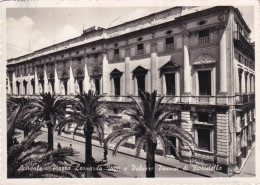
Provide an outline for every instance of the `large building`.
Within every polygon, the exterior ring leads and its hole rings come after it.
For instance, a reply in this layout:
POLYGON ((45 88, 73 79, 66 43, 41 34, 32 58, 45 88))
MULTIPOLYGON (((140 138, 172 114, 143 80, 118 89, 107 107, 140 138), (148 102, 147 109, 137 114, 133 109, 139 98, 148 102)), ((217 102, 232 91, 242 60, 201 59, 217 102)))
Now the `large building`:
MULTIPOLYGON (((203 165, 210 164, 219 164, 221 172, 230 173, 238 172, 252 149, 255 136, 255 70, 254 47, 249 38, 250 30, 238 9, 226 6, 227 7, 176 7, 116 26, 107 29, 94 27, 84 30, 81 36, 36 51, 27 55, 8 60, 7 65, 7 84, 8 94, 14 96, 35 96, 42 92, 49 92, 72 97, 77 93, 86 92, 90 89, 104 96, 103 101, 109 102, 111 110, 118 114, 123 108, 131 106, 131 100, 126 96, 131 95, 138 97, 138 89, 150 92, 157 90, 160 95, 173 98, 169 103, 169 107, 176 107, 177 114, 168 119, 186 120, 182 122, 175 122, 193 135, 198 146, 194 155, 185 147, 180 146, 176 138, 170 138, 186 162, 190 162, 203 165)), ((175 155, 174 151, 169 151, 169 155, 175 155)))

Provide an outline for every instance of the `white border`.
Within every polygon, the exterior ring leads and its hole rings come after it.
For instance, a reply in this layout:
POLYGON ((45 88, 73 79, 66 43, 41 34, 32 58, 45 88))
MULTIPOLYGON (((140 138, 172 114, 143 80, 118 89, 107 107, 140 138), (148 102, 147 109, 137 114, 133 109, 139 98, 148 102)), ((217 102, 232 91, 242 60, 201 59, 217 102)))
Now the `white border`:
MULTIPOLYGON (((101 184, 105 185, 114 184, 122 184, 126 185, 131 184, 156 184, 160 185, 169 184, 242 184, 259 184, 260 180, 259 176, 260 168, 258 164, 260 164, 259 157, 259 138, 257 133, 255 146, 256 154, 256 177, 240 178, 235 177, 227 178, 157 178, 151 179, 143 178, 139 179, 131 178, 108 178, 102 179, 98 178, 88 179, 83 178, 75 179, 62 178, 56 179, 7 179, 6 176, 7 163, 6 144, 6 78, 6 34, 6 8, 14 7, 18 8, 20 7, 24 8, 26 7, 30 8, 35 7, 162 7, 185 6, 222 6, 226 5, 235 6, 255 6, 254 16, 255 20, 255 59, 256 69, 255 73, 256 79, 256 118, 257 122, 260 118, 259 113, 258 102, 260 96, 257 95, 260 89, 258 86, 260 77, 258 72, 260 72, 259 59, 259 39, 260 35, 259 22, 260 8, 259 1, 255 0, 202 0, 181 0, 105 0, 62 0, 58 1, 34 0, 29 0, 25 1, 12 1, 0 3, 0 47, 0 74, 2 74, 0 80, 0 114, 1 112, 0 121, 1 126, 0 131, 0 184, 9 184, 13 185, 20 184, 57 184, 69 185, 73 184, 77 185, 84 184, 101 184)), ((256 131, 259 132, 260 126, 256 122, 256 131)))

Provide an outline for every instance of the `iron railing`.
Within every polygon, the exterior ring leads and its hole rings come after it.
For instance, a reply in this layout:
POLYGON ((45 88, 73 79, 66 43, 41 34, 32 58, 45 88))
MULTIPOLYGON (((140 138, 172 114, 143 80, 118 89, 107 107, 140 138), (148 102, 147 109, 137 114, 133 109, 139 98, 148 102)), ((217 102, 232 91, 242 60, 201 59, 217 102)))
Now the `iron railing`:
POLYGON ((204 44, 209 42, 209 36, 204 36, 206 37, 199 37, 199 44, 204 44))

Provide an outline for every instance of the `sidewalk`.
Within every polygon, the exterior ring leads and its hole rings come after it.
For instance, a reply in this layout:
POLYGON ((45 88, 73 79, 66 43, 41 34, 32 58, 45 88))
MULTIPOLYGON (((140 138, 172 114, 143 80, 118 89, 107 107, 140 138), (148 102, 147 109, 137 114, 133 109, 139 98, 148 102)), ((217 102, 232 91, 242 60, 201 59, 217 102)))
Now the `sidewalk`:
MULTIPOLYGON (((220 172, 214 170, 200 169, 194 167, 200 167, 200 166, 192 164, 184 163, 171 157, 165 157, 163 156, 155 155, 155 160, 157 164, 160 164, 165 166, 170 167, 176 168, 181 171, 185 171, 191 173, 206 177, 229 177, 230 175, 220 172)), ((131 149, 126 147, 121 146, 118 150, 118 153, 120 153, 131 156, 135 156, 135 149, 131 149)), ((74 136, 74 140, 72 134, 65 134, 63 133, 59 136, 64 137, 73 140, 85 143, 85 138, 78 136, 74 136)), ((92 145, 102 148, 100 145, 99 141, 93 140, 92 141, 92 145)), ((139 157, 139 158, 144 159, 146 159, 146 153, 143 151, 141 151, 139 157)), ((111 143, 110 143, 108 147, 109 150, 113 150, 115 145, 111 143)), ((54 132, 55 135, 58 132, 54 132)))

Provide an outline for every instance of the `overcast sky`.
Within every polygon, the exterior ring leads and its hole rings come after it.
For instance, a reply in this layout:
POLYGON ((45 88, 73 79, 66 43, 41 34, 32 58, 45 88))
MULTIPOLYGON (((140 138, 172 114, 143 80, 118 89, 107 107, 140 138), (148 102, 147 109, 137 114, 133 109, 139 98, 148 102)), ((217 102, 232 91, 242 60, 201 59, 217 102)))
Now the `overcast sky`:
MULTIPOLYGON (((93 26, 97 26, 105 28, 111 27, 135 19, 157 12, 170 8, 171 7, 156 7, 154 8, 147 7, 143 8, 8 8, 7 11, 7 43, 6 47, 7 55, 7 59, 13 58, 24 55, 44 47, 76 37, 82 34, 83 28, 86 29, 93 26)), ((245 20, 249 26, 252 32, 251 37, 254 41, 254 20, 253 7, 238 7, 242 13, 245 20)))

